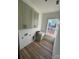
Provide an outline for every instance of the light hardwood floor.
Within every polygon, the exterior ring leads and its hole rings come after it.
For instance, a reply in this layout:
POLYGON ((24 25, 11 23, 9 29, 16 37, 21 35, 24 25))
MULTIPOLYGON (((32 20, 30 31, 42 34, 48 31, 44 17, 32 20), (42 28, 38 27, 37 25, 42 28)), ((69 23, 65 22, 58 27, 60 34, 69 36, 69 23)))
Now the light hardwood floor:
POLYGON ((30 44, 24 48, 20 51, 20 59, 52 59, 52 53, 53 47, 53 43, 52 43, 47 40, 42 40, 39 42, 35 41, 30 44))

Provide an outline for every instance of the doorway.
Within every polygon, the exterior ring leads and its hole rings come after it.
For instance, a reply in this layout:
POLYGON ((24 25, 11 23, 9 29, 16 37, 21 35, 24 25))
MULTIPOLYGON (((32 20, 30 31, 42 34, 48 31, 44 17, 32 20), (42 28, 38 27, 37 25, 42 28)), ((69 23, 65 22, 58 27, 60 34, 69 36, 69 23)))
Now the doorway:
POLYGON ((59 25, 59 19, 48 19, 47 25, 46 34, 50 36, 55 36, 59 25))

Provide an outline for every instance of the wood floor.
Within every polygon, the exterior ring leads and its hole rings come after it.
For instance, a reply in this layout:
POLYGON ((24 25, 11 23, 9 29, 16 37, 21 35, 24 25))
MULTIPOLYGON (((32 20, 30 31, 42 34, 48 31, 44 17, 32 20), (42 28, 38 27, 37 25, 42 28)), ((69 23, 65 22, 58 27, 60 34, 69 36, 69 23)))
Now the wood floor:
POLYGON ((36 41, 31 43, 31 44, 27 46, 20 51, 20 59, 52 59, 52 55, 53 43, 52 43, 47 40, 41 40, 40 42, 36 42, 36 41))

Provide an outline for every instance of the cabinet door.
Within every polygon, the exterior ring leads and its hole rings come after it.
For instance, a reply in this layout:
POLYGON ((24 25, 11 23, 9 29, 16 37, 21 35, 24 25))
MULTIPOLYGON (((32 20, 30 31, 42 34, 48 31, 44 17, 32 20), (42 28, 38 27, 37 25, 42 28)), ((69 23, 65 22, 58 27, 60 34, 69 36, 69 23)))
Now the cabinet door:
POLYGON ((32 8, 24 3, 23 4, 23 27, 26 28, 31 28, 32 24, 32 8))
POLYGON ((37 26, 38 28, 38 20, 39 14, 35 11, 33 9, 32 14, 32 27, 36 28, 37 26))

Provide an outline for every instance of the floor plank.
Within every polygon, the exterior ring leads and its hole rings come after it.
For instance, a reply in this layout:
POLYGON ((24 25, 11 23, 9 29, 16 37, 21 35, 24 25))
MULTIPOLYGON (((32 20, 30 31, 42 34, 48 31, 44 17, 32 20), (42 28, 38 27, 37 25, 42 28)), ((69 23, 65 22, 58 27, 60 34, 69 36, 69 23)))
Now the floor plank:
POLYGON ((20 51, 20 59, 52 59, 52 53, 53 47, 53 43, 52 43, 47 40, 42 40, 39 42, 35 41, 30 44, 24 48, 20 51))

